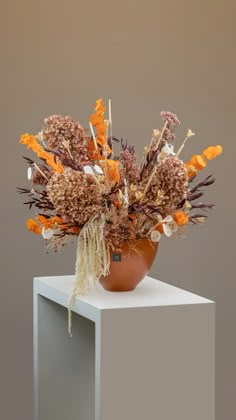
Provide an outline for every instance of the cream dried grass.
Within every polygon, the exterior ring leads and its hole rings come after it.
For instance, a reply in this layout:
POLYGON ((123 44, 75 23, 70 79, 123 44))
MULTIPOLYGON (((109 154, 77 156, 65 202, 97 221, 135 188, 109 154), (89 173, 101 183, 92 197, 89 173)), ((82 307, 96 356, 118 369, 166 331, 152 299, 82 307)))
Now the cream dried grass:
POLYGON ((73 290, 69 299, 68 310, 68 331, 71 337, 72 317, 72 308, 75 297, 85 295, 88 293, 89 287, 89 280, 92 280, 95 284, 102 275, 106 276, 109 274, 110 260, 110 252, 104 241, 105 214, 101 214, 90 219, 85 225, 78 236, 77 255, 75 269, 75 278, 73 290))

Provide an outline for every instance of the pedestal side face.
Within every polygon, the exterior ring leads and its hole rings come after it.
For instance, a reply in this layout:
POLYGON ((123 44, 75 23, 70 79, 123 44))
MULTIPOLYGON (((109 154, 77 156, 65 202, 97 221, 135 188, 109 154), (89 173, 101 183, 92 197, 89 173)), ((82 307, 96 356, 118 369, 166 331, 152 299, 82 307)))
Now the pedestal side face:
POLYGON ((38 387, 39 391, 38 400, 38 415, 37 420, 94 420, 95 416, 95 326, 93 322, 73 313, 72 327, 73 337, 70 338, 67 331, 67 310, 44 297, 38 296, 38 387))
POLYGON ((214 304, 190 305, 163 307, 110 310, 102 311, 101 326, 101 420, 156 420, 214 420, 214 304))

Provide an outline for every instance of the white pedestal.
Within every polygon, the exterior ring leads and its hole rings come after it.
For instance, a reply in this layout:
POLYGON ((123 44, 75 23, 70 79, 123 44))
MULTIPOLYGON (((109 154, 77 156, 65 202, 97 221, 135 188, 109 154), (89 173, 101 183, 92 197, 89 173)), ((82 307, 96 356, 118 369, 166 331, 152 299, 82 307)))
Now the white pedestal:
POLYGON ((214 324, 215 312, 214 303, 210 301, 149 277, 145 278, 133 292, 114 293, 104 291, 99 285, 96 290, 92 285, 89 295, 76 300, 73 307, 72 338, 67 334, 67 305, 73 282, 73 276, 61 276, 38 278, 34 279, 34 364, 35 386, 35 420, 214 420, 214 355, 215 339, 214 324))

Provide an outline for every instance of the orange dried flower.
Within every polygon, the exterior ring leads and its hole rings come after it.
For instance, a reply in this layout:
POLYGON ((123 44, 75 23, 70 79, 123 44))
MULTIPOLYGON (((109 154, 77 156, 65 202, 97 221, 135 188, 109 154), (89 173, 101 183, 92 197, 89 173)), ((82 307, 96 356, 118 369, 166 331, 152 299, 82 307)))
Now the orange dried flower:
POLYGON ((119 167, 119 163, 120 163, 117 159, 117 161, 111 159, 107 159, 106 161, 107 167, 107 174, 109 181, 116 183, 118 183, 120 179, 119 167))
POLYGON ((202 155, 194 155, 191 159, 191 161, 190 161, 192 165, 197 170, 202 170, 205 166, 206 168, 207 163, 205 157, 202 155))
POLYGON ((55 172, 62 173, 64 170, 63 166, 58 162, 56 162, 54 157, 53 155, 46 152, 41 145, 39 145, 35 137, 35 136, 25 133, 27 134, 23 134, 20 138, 20 143, 28 146, 28 148, 35 152, 38 156, 39 158, 43 159, 47 162, 48 166, 52 167, 52 168, 55 172))
POLYGON ((206 159, 204 155, 194 155, 189 162, 186 163, 185 166, 188 172, 188 176, 191 177, 196 175, 198 170, 199 171, 202 170, 207 164, 206 159))
POLYGON ((53 217, 49 219, 51 224, 54 225, 56 224, 60 226, 61 225, 65 225, 65 223, 63 219, 57 216, 53 216, 53 217))
POLYGON ((185 165, 186 168, 188 172, 188 176, 191 177, 196 176, 197 172, 193 165, 189 162, 188 161, 185 165))
POLYGON ((32 219, 28 219, 26 222, 26 226, 28 227, 29 231, 33 232, 37 234, 41 234, 42 233, 42 229, 41 228, 37 223, 36 221, 32 219))
POLYGON ((36 137, 27 133, 26 133, 22 135, 21 135, 20 139, 20 143, 23 144, 27 145, 27 148, 32 150, 36 153, 38 153, 42 148, 37 142, 36 137))
POLYGON ((209 160, 211 160, 215 158, 222 153, 223 150, 221 145, 216 145, 218 146, 210 146, 206 149, 203 151, 203 155, 209 160))
POLYGON ((104 103, 102 99, 101 98, 96 100, 95 109, 96 112, 101 115, 104 115, 104 113, 106 109, 106 106, 105 108, 104 103))
MULTIPOLYGON (((96 160, 104 160, 105 158, 105 156, 101 154, 101 151, 99 150, 99 146, 96 150, 96 148, 93 140, 90 140, 88 144, 88 154, 89 158, 91 161, 96 160)), ((107 155, 110 155, 112 152, 111 148, 106 144, 103 149, 107 155)))
POLYGON ((37 153, 38 157, 45 160, 49 167, 50 166, 55 172, 59 173, 63 173, 64 172, 64 168, 63 167, 59 162, 55 162, 54 156, 53 155, 46 152, 45 151, 42 147, 41 150, 37 153))
POLYGON ((107 128, 104 117, 104 112, 106 109, 102 100, 103 99, 98 99, 96 102, 95 109, 95 113, 91 115, 90 119, 90 123, 95 127, 96 127, 97 135, 97 142, 100 146, 104 146, 106 143, 106 132, 107 128))
POLYGON ((47 229, 51 229, 55 228, 55 225, 66 227, 66 225, 62 218, 58 217, 59 216, 54 216, 50 218, 46 218, 46 217, 42 215, 38 215, 37 218, 38 221, 47 229))
POLYGON ((39 215, 38 214, 37 219, 39 222, 41 224, 46 228, 48 229, 49 227, 49 218, 48 220, 45 216, 41 215, 39 215))
POLYGON ((174 215, 174 219, 179 226, 182 226, 188 223, 189 219, 187 214, 183 211, 181 210, 177 210, 179 211, 176 211, 174 215))
POLYGON ((194 176, 196 175, 197 171, 202 170, 207 164, 206 159, 211 160, 222 153, 223 150, 221 145, 216 145, 218 146, 210 146, 206 149, 204 150, 202 155, 194 155, 189 162, 186 163, 185 166, 188 171, 188 175, 189 177, 194 176))

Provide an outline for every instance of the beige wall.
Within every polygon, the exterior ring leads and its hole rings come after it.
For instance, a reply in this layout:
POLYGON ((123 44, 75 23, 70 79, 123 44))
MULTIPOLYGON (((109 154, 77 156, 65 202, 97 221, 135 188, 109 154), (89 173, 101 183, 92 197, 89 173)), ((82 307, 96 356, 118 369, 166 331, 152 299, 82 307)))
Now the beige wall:
POLYGON ((70 114, 86 125, 96 97, 112 98, 114 130, 115 135, 127 137, 140 153, 144 145, 148 143, 151 129, 159 126, 159 113, 162 109, 175 111, 183 122, 179 131, 179 143, 187 127, 192 129, 197 133, 182 156, 187 159, 193 152, 200 152, 209 144, 222 144, 225 149, 224 155, 210 164, 205 174, 215 173, 218 182, 207 191, 206 202, 215 202, 216 208, 205 227, 189 231, 187 240, 163 240, 151 274, 162 280, 215 300, 217 304, 217 336, 216 340, 217 362, 217 420, 231 420, 235 417, 236 385, 236 369, 235 302, 236 296, 235 261, 235 169, 233 165, 235 157, 235 90, 235 49, 236 37, 235 20, 236 6, 234 1, 226 0, 137 0, 101 1, 20 0, 1 0, 1 63, 0 67, 1 99, 1 185, 1 294, 0 373, 0 418, 6 420, 18 419, 32 420, 32 279, 33 275, 73 274, 75 247, 69 247, 58 255, 46 255, 42 240, 28 233, 23 225, 29 214, 15 193, 15 187, 27 185, 24 162, 20 157, 27 152, 18 142, 19 134, 26 131, 35 133, 40 129, 44 116, 54 113, 70 114))

